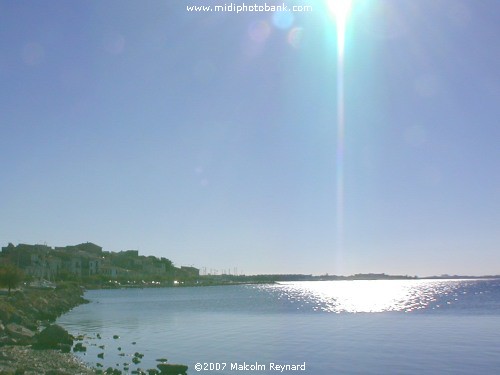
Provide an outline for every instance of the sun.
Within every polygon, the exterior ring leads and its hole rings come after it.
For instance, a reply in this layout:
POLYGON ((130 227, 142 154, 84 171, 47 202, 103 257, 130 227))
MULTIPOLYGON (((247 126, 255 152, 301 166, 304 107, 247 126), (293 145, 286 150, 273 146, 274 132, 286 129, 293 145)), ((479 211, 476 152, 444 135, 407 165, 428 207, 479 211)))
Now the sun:
POLYGON ((337 21, 337 22, 345 24, 350 11, 352 7, 352 0, 327 0, 329 10, 334 17, 337 21))
POLYGON ((336 21, 337 35, 337 39, 339 51, 338 50, 339 55, 343 56, 345 39, 346 26, 350 11, 351 11, 353 0, 327 0, 327 3, 329 11, 335 20, 336 21))

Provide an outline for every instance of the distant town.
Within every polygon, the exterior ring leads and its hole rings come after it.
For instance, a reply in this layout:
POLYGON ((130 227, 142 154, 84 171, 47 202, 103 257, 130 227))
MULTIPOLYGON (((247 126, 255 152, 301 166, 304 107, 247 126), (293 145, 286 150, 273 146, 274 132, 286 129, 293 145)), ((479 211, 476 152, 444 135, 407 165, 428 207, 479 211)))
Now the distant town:
MULTIPOLYGON (((60 281, 72 281, 79 282, 88 287, 132 287, 155 286, 210 285, 241 283, 266 283, 284 281, 348 280, 382 280, 405 279, 419 279, 419 276, 397 275, 389 275, 382 273, 355 274, 350 276, 293 274, 244 275, 235 273, 216 272, 207 274, 206 269, 201 275, 199 269, 191 266, 184 266, 176 267, 169 258, 140 255, 138 250, 126 250, 117 252, 103 251, 102 247, 90 242, 80 244, 61 247, 51 247, 44 244, 21 244, 15 245, 11 243, 2 248, 0 256, 0 265, 10 264, 23 271, 26 281, 33 283, 41 282, 52 283, 60 281)), ((434 279, 447 279, 480 278, 475 276, 441 275, 424 277, 434 279)), ((488 275, 481 278, 500 278, 500 275, 488 275)))
POLYGON ((1 249, 0 263, 8 263, 22 270, 27 278, 35 282, 41 280, 49 282, 66 281, 77 281, 88 285, 103 286, 124 285, 133 286, 174 285, 180 283, 193 284, 199 281, 199 269, 187 266, 175 267, 170 259, 139 255, 139 250, 128 250, 117 252, 103 251, 102 247, 90 242, 75 245, 62 247, 51 247, 44 244, 20 244, 16 246, 11 243, 1 249))

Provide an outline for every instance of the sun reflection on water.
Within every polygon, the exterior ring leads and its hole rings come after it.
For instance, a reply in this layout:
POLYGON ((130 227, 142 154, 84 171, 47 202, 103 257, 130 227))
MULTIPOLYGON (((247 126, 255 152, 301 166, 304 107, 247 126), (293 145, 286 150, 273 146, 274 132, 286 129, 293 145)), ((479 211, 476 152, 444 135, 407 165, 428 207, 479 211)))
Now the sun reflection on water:
POLYGON ((439 280, 354 280, 348 281, 296 282, 284 282, 277 284, 258 287, 272 293, 276 293, 279 298, 297 306, 296 309, 311 309, 315 311, 336 312, 334 313, 347 312, 353 313, 397 311, 409 312, 427 308, 441 296, 451 296, 446 303, 450 304, 455 300, 454 293, 463 283, 463 281, 439 280))

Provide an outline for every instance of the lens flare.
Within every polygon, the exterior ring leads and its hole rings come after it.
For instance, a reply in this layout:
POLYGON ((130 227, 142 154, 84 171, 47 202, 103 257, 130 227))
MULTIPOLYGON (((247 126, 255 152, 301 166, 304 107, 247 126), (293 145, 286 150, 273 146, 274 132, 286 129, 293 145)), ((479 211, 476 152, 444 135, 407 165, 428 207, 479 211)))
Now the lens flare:
POLYGON ((290 31, 287 38, 290 45, 295 48, 300 48, 303 32, 303 28, 301 27, 295 27, 290 30, 290 31))

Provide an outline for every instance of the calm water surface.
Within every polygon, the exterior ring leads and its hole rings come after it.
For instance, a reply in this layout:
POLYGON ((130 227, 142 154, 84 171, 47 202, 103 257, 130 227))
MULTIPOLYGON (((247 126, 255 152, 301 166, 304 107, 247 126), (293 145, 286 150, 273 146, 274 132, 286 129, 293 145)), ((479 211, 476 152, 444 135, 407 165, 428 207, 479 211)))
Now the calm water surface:
POLYGON ((374 281, 343 281, 291 282, 272 285, 251 285, 179 288, 105 290, 88 291, 85 296, 92 303, 79 306, 57 321, 75 335, 84 334, 87 351, 81 358, 90 364, 123 369, 128 366, 129 370, 156 368, 156 358, 168 358, 170 363, 183 363, 189 366, 188 373, 225 374, 249 373, 262 374, 278 373, 269 369, 269 364, 306 364, 305 371, 283 371, 291 374, 500 374, 500 280, 378 280, 374 281), (224 371, 195 371, 195 363, 227 363, 224 371), (242 363, 265 365, 266 371, 236 371, 230 363, 242 363), (145 354, 140 364, 132 364, 134 352, 145 354), (104 352, 103 360, 96 356, 104 352))

